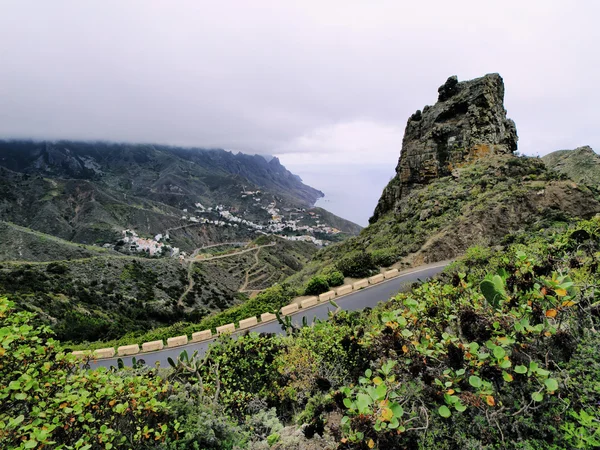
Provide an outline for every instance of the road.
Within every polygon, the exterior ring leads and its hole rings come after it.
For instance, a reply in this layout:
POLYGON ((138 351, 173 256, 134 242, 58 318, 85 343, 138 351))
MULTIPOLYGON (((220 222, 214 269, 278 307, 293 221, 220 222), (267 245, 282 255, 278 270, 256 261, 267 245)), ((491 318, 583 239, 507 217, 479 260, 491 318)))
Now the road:
MULTIPOLYGON (((386 301, 398 292, 408 289, 412 283, 430 278, 441 272, 450 263, 446 261, 411 270, 403 273, 396 277, 383 282, 338 298, 334 301, 344 310, 361 310, 367 307, 374 307, 381 301, 386 301)), ((143 353, 133 356, 138 360, 143 359, 149 366, 154 366, 156 362, 160 362, 161 366, 168 366, 167 358, 171 357, 174 361, 184 349, 190 354, 197 350, 199 354, 203 355, 216 338, 208 340, 150 353, 143 353)), ((301 323, 304 316, 310 324, 314 318, 323 319, 328 318, 328 311, 334 309, 330 303, 322 303, 310 308, 300 310, 292 315, 294 323, 301 323)), ((281 327, 277 321, 271 321, 233 334, 234 338, 250 331, 261 333, 283 333, 281 327)), ((90 361, 90 368, 116 366, 119 357, 90 361)), ((131 365, 132 357, 121 357, 125 365, 131 365)))

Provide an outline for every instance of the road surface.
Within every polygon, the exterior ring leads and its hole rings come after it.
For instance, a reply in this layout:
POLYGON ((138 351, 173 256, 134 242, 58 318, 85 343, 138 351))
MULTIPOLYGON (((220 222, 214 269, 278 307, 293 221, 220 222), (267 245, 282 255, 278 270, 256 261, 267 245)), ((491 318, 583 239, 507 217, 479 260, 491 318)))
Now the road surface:
MULTIPOLYGON (((450 263, 446 261, 411 270, 403 273, 396 277, 335 299, 339 307, 345 310, 361 310, 367 307, 373 307, 382 301, 387 301, 398 292, 408 289, 412 283, 430 278, 441 272, 450 263)), ((139 354, 134 356, 108 358, 90 361, 90 368, 116 366, 118 359, 122 359, 124 364, 130 366, 133 357, 138 360, 143 360, 148 366, 154 366, 157 361, 164 367, 168 365, 167 358, 171 357, 174 361, 184 349, 191 355, 195 350, 202 356, 216 338, 204 341, 173 348, 166 348, 160 351, 139 354)), ((312 324, 313 318, 326 319, 329 311, 334 309, 328 301, 306 309, 302 309, 292 315, 294 323, 301 323, 304 316, 308 322, 312 324)), ((234 338, 250 331, 261 333, 283 333, 281 326, 276 320, 264 324, 260 323, 254 327, 233 333, 234 338)))

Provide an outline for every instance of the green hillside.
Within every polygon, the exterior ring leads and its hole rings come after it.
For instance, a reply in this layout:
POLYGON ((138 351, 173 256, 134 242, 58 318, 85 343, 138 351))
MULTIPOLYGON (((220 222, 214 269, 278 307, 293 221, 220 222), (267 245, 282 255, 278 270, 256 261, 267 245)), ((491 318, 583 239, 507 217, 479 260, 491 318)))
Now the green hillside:
POLYGON ((366 228, 358 236, 321 250, 307 267, 289 280, 294 284, 303 284, 313 275, 337 266, 348 276, 365 276, 381 267, 397 266, 403 267, 455 258, 464 253, 472 244, 492 245, 506 235, 526 230, 543 228, 557 221, 580 217, 585 218, 600 213, 599 195, 597 189, 565 180, 557 173, 546 168, 542 161, 536 158, 498 155, 481 159, 456 170, 453 176, 440 178, 421 188, 416 188, 400 201, 397 213, 388 213, 366 228), (353 274, 354 260, 361 261, 359 271, 353 274))
POLYGON ((120 256, 117 252, 99 247, 73 243, 50 235, 38 232, 13 224, 0 221, 0 261, 23 260, 32 262, 41 261, 66 261, 68 260, 110 255, 115 256, 120 256))
POLYGON ((24 371, 53 366, 55 345, 28 324, 29 318, 12 312, 3 299, 0 304, 4 364, 0 366, 0 392, 15 403, 11 411, 0 409, 0 422, 21 413, 20 423, 10 424, 0 436, 0 443, 9 449, 35 429, 37 441, 71 444, 81 437, 88 442, 107 439, 117 448, 127 448, 132 441, 147 448, 197 448, 390 449, 518 448, 533 449, 596 448, 600 443, 600 374, 597 358, 600 305, 595 293, 599 264, 600 220, 557 225, 514 235, 508 240, 494 242, 494 247, 475 247, 446 271, 440 280, 423 284, 369 312, 334 312, 329 320, 292 331, 288 336, 260 336, 252 334, 233 340, 223 337, 205 358, 182 355, 173 368, 87 372, 67 360, 50 372, 42 370, 33 383, 50 381, 58 389, 33 396, 28 393, 24 371), (57 427, 44 428, 36 419, 37 404, 45 400, 45 419, 69 424, 69 413, 63 412, 63 388, 75 383, 82 388, 68 399, 70 409, 82 412, 82 423, 90 422, 79 434, 65 433, 57 427), (156 421, 169 425, 125 438, 131 428, 149 426, 156 421), (119 386, 124 380, 128 388, 106 396, 104 386, 119 386), (22 360, 19 355, 33 347, 37 358, 22 360), (143 411, 136 409, 140 397, 149 402, 143 411), (130 417, 119 404, 133 405, 130 417), (88 392, 97 390, 101 387, 90 404, 88 392))
POLYGON ((592 148, 588 146, 584 146, 573 150, 562 150, 550 153, 541 158, 549 168, 562 174, 566 177, 574 181, 598 188, 600 185, 600 156, 594 152, 592 148))

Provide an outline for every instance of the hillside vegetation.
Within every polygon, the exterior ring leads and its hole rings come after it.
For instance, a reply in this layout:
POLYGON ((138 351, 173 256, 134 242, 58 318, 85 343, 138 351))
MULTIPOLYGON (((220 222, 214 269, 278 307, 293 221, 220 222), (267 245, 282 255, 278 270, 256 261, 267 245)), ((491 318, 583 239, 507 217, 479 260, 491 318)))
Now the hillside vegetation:
POLYGON ((51 442, 95 449, 110 441, 114 448, 129 448, 133 443, 144 448, 355 449, 379 448, 464 449, 520 448, 531 449, 595 448, 600 444, 600 367, 596 361, 599 344, 600 308, 598 293, 600 219, 557 225, 532 232, 516 233, 490 247, 473 247, 438 280, 423 284, 373 310, 360 313, 335 312, 329 320, 291 331, 288 336, 259 336, 253 333, 234 341, 223 337, 203 359, 184 354, 168 369, 121 369, 114 372, 86 372, 66 358, 54 355, 48 329, 31 328, 28 313, 14 313, 6 302, 2 302, 0 370, 0 391, 5 399, 0 410, 0 441, 5 447, 31 448, 51 442), (47 380, 55 387, 51 391, 41 388, 47 380), (35 358, 25 358, 33 349, 35 358), (98 395, 89 395, 101 386, 98 395))
POLYGON ((600 212, 598 191, 593 187, 577 184, 548 169, 540 159, 508 155, 487 156, 453 171, 453 175, 433 180, 428 185, 414 189, 400 201, 397 211, 387 213, 361 232, 358 236, 319 251, 308 266, 289 280, 293 284, 302 284, 315 274, 336 267, 342 268, 347 276, 365 276, 383 266, 408 266, 450 259, 462 254, 473 244, 492 245, 507 234, 548 226, 557 220, 581 217, 586 218, 600 212), (361 272, 355 273, 353 261, 360 262, 361 272))
MULTIPOLYGON (((0 262, 0 291, 9 295, 18 308, 38 313, 45 323, 50 325, 60 340, 76 342, 102 341, 121 338, 130 340, 151 330, 184 321, 199 324, 201 319, 245 302, 254 290, 261 290, 300 270, 316 250, 312 244, 264 237, 255 241, 254 246, 274 245, 219 259, 195 262, 190 271, 189 264, 173 259, 156 259, 106 255, 63 261, 33 263, 11 262, 0 262), (190 276, 193 281, 191 289, 185 290, 190 284, 190 276)), ((240 251, 235 248, 229 252, 240 251)))
POLYGON ((600 156, 594 152, 592 148, 588 146, 584 146, 573 150, 561 150, 550 153, 541 158, 549 168, 561 174, 574 181, 598 188, 600 185, 600 156))
POLYGON ((106 255, 119 256, 118 253, 99 247, 73 243, 50 235, 38 232, 10 223, 0 221, 0 261, 20 261, 24 260, 33 262, 54 261, 65 261, 106 255))

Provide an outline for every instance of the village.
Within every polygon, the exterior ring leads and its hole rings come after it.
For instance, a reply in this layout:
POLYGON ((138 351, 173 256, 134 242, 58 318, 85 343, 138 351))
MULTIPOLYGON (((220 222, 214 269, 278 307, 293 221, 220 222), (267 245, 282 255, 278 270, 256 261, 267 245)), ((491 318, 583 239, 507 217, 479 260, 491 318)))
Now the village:
MULTIPOLYGON (((220 204, 213 207, 206 207, 197 201, 192 208, 183 208, 181 220, 190 224, 210 225, 220 227, 245 228, 258 234, 269 235, 275 235, 288 240, 310 242, 320 247, 329 245, 330 241, 321 237, 325 235, 336 235, 342 231, 321 222, 320 214, 305 209, 297 208, 284 208, 282 212, 273 201, 266 206, 261 203, 261 191, 249 191, 243 190, 240 195, 242 199, 252 199, 252 206, 264 210, 270 218, 261 224, 238 216, 238 209, 220 204)), ((106 248, 113 247, 118 250, 130 253, 144 253, 151 257, 176 257, 184 260, 188 255, 176 247, 169 245, 169 236, 168 232, 158 234, 152 238, 146 238, 139 236, 135 230, 122 230, 122 237, 116 245, 104 244, 106 248)))

